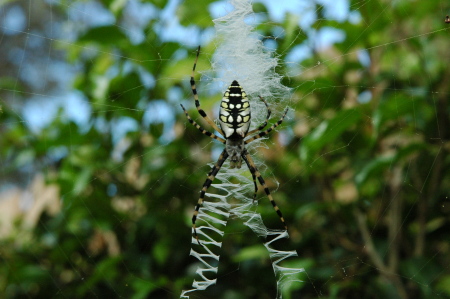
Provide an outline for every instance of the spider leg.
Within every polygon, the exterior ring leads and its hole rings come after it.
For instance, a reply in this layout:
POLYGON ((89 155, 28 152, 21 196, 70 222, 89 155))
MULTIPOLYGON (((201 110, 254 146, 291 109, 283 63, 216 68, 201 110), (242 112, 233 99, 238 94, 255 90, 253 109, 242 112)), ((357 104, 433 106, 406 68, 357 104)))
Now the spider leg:
POLYGON ((267 115, 265 120, 264 123, 257 128, 247 133, 247 135, 250 135, 265 128, 270 117, 271 113, 271 109, 269 107, 267 102, 260 96, 259 96, 260 98, 264 103, 267 109, 267 115))
POLYGON ((284 113, 280 119, 268 129, 266 131, 260 132, 256 135, 250 138, 245 141, 245 144, 247 144, 264 136, 271 132, 271 131, 282 123, 288 111, 288 109, 287 107, 284 113))
POLYGON ((254 173, 252 172, 251 172, 254 185, 255 189, 253 197, 253 203, 256 200, 257 192, 258 189, 256 181, 256 177, 254 173))
POLYGON ((199 113, 208 123, 210 125, 218 132, 223 136, 225 136, 222 130, 209 118, 205 112, 200 106, 199 98, 197 93, 195 80, 194 79, 195 71, 198 60, 198 59, 200 52, 200 46, 199 46, 197 51, 197 55, 194 64, 191 77, 190 80, 191 87, 193 94, 195 102, 196 107, 199 113))
POLYGON ((287 230, 287 226, 284 219, 281 211, 278 207, 273 198, 269 190, 266 185, 264 180, 261 175, 248 152, 244 152, 246 153, 242 156, 248 167, 252 175, 256 176, 261 186, 262 186, 274 209, 280 218, 280 219, 283 224, 285 229, 287 230))
POLYGON ((192 119, 187 112, 182 104, 180 104, 189 122, 198 129, 201 133, 210 137, 213 139, 214 139, 218 140, 224 144, 227 142, 213 133, 212 133, 208 131, 203 128, 192 119))
POLYGON ((210 186, 211 184, 214 180, 221 167, 228 157, 229 155, 226 150, 227 149, 224 149, 215 165, 212 168, 208 175, 208 177, 203 185, 203 186, 200 192, 200 196, 197 205, 195 206, 195 210, 192 218, 193 230, 194 237, 195 237, 199 245, 202 245, 199 240, 196 230, 196 220, 201 206, 202 206, 205 194, 207 190, 210 186))

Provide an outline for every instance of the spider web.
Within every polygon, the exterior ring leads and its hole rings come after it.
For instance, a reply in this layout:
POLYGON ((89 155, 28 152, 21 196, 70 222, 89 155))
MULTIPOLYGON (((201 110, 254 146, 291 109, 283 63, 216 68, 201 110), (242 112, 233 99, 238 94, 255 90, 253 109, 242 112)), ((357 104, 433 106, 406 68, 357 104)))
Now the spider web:
MULTIPOLYGON (((433 81, 438 68, 427 56, 435 50, 442 52, 442 64, 449 64, 448 45, 438 40, 449 33, 442 19, 450 12, 447 1, 436 1, 434 7, 436 22, 426 19, 405 34, 395 23, 408 21, 394 19, 388 12, 403 6, 403 17, 412 19, 425 12, 412 10, 404 1, 319 1, 277 2, 274 9, 267 0, 268 12, 260 12, 245 20, 263 32, 262 22, 274 28, 271 36, 262 36, 265 47, 272 48, 281 39, 289 41, 276 52, 286 58, 277 65, 288 75, 282 82, 293 90, 274 89, 265 73, 252 79, 259 66, 253 65, 242 71, 239 64, 227 64, 231 69, 220 71, 217 58, 226 58, 226 52, 210 27, 200 33, 198 28, 188 27, 177 33, 175 11, 182 3, 170 1, 159 10, 158 3, 111 1, 107 10, 101 1, 23 1, 5 3, 0 7, 1 23, 0 51, 3 55, 0 94, 0 143, 3 150, 0 192, 3 278, 0 282, 1 291, 11 298, 23 293, 32 296, 41 292, 36 282, 46 276, 55 294, 70 297, 75 283, 83 296, 102 296, 110 293, 115 297, 175 297, 190 284, 199 263, 178 262, 179 254, 188 259, 189 221, 208 163, 215 161, 222 148, 189 128, 178 109, 181 99, 193 105, 188 80, 195 52, 161 50, 156 58, 148 58, 143 48, 131 54, 80 42, 77 38, 91 28, 109 26, 102 43, 115 43, 110 35, 124 33, 134 46, 143 43, 150 52, 156 48, 143 29, 148 23, 160 18, 157 34, 167 42, 174 41, 191 50, 199 44, 215 44, 214 48, 204 47, 198 69, 202 75, 197 83, 202 103, 211 111, 217 111, 218 96, 235 76, 247 92, 253 96, 252 107, 256 127, 265 117, 264 107, 256 97, 261 94, 267 99, 276 119, 288 104, 292 109, 285 122, 269 140, 255 145, 251 151, 288 223, 290 238, 285 241, 288 257, 294 245, 299 257, 280 262, 276 277, 281 284, 291 276, 296 281, 284 290, 284 296, 322 297, 347 296, 339 291, 358 278, 378 274, 380 286, 390 280, 400 295, 416 287, 423 297, 448 298, 450 292, 445 286, 449 276, 448 243, 442 230, 448 226, 448 198, 444 197, 448 176, 442 173, 448 160, 447 106, 448 84, 433 81), (330 156, 345 164, 355 144, 373 146, 349 122, 374 129, 374 138, 383 133, 383 125, 393 132, 380 143, 372 161, 356 175, 351 168, 334 175, 335 181, 317 182, 312 173, 325 167, 330 156), (140 76, 139 84, 134 81, 116 93, 133 99, 133 91, 142 87, 148 90, 159 84, 181 85, 164 95, 150 95, 159 100, 129 108, 121 104, 121 97, 105 96, 108 79, 131 70, 140 76), (111 132, 113 151, 106 154, 115 165, 99 173, 79 166, 90 149, 79 144, 80 135, 87 134, 92 127, 101 132, 111 132), (432 245, 416 242, 415 259, 408 262, 398 261, 408 245, 399 244, 401 233, 421 232, 442 235, 443 242, 432 245), (96 84, 89 94, 82 92, 84 82, 77 81, 86 61, 96 61, 100 55, 106 65, 110 59, 121 63, 121 67, 112 67, 102 76, 102 64, 97 62, 96 84), (110 205, 122 212, 114 215, 114 225, 109 225, 100 211, 106 206, 98 196, 97 207, 83 192, 101 192, 97 184, 107 177, 119 178, 106 186, 110 205), (153 263, 139 257, 148 269, 139 271, 132 259, 120 258, 126 250, 122 234, 136 238, 153 263), (414 81, 404 86, 407 62, 416 59, 424 63, 417 72, 422 71, 429 89, 414 81), (184 151, 170 164, 164 160, 165 153, 181 134, 194 145, 188 151, 184 151), (327 217, 342 217, 340 222, 349 225, 347 218, 355 219, 358 234, 343 237, 338 228, 323 226, 327 217), (393 34, 377 39, 367 46, 358 43, 384 23, 386 18, 391 18, 393 34), (385 86, 382 78, 370 76, 384 63, 399 69, 393 85, 385 86), (381 93, 389 93, 393 106, 370 107, 362 114, 356 107, 372 102, 381 93), (181 65, 157 74, 147 74, 144 67, 135 66, 172 61, 181 65), (344 60, 352 60, 368 72, 354 70, 343 79, 325 80, 340 76, 338 67, 344 60), (139 191, 149 204, 117 196, 123 191, 122 180, 139 191), (154 131, 139 138, 146 150, 129 155, 134 136, 141 126, 154 131), (35 240, 39 250, 27 252, 20 267, 12 257, 15 245, 25 249, 35 240), (333 197, 338 204, 348 203, 348 213, 339 215, 322 207, 333 197), (369 198, 371 186, 384 190, 376 203, 357 197, 359 184, 369 198), (407 150, 413 151, 414 137, 431 145, 426 154, 407 156, 407 150), (427 211, 431 219, 417 221, 418 226, 411 225, 411 217, 421 218, 421 207, 434 204, 440 211, 427 211), (71 223, 70 238, 63 239, 53 226, 56 221, 71 223), (162 232, 174 239, 181 238, 176 253, 167 253, 162 232), (336 243, 318 242, 322 229, 336 230, 336 243), (179 190, 160 194, 170 177, 177 177, 179 190), (59 187, 52 178, 56 170, 64 166, 66 178, 59 187), (423 114, 434 114, 435 129, 423 128, 423 114), (382 109, 397 115, 398 124, 393 126, 381 115, 382 109), (60 129, 70 145, 62 146, 55 142, 53 136, 60 129), (185 221, 177 223, 172 214, 186 205, 185 221), (49 266, 48 257, 60 254, 61 268, 49 266), (90 123, 91 115, 125 115, 90 123), (81 203, 77 216, 63 212, 76 204, 76 196, 81 203), (145 230, 146 240, 139 239, 136 227, 158 227, 145 230), (363 25, 359 32, 339 24, 346 22, 363 25), (300 26, 300 30, 285 31, 283 22, 300 26), (321 262, 310 248, 328 253, 321 262), (346 39, 354 41, 338 51, 333 49, 346 39), (317 22, 331 24, 323 30, 313 30, 317 22), (274 153, 286 154, 286 161, 274 160, 274 153), (309 184, 323 187, 324 194, 308 188, 309 184), (374 19, 366 20, 361 16, 367 8, 374 19), (165 228, 169 222, 180 224, 175 231, 165 228), (336 137, 346 130, 344 142, 336 142, 336 137), (80 252, 73 250, 67 239, 81 247, 80 252), (171 262, 184 266, 168 272, 171 262), (353 253, 344 255, 335 247, 343 247, 353 253), (299 193, 282 193, 294 185, 299 193), (380 179, 375 181, 369 174, 379 171, 380 179), (305 269, 284 277, 289 269, 305 269), (125 280, 109 276, 121 271, 125 280), (13 246, 5 240, 12 237, 19 240, 13 246), (148 163, 147 173, 136 171, 148 163), (156 214, 157 223, 144 216, 156 214), (32 233, 36 228, 40 232, 39 239, 32 233), (96 270, 87 272, 86 263, 96 270), (310 110, 318 111, 319 115, 309 115, 310 110), (356 197, 365 203, 356 206, 356 197), (349 108, 335 117, 343 107, 349 108), (412 111, 405 118, 404 110, 412 111), (336 103, 337 96, 345 99, 336 103), (388 226, 385 219, 393 219, 388 226)), ((216 285, 195 295, 220 298, 221 284, 248 273, 249 264, 226 243, 248 237, 246 229, 238 226, 243 221, 260 235, 269 233, 262 226, 262 221, 276 227, 278 219, 264 197, 255 206, 245 195, 251 195, 253 186, 247 170, 230 173, 225 164, 205 201, 205 207, 214 212, 208 223, 214 228, 200 230, 206 236, 213 235, 211 242, 218 250, 220 238, 227 245, 213 254, 221 261, 213 265, 216 285), (217 202, 222 202, 225 209, 217 209, 217 202)), ((222 1, 212 3, 209 8, 216 19, 231 13, 234 8, 222 1)), ((192 21, 212 20, 209 15, 198 14, 192 21)), ((268 242, 264 254, 279 241, 276 237, 268 242)), ((275 294, 254 293, 261 298, 273 298, 275 294)), ((272 262, 278 258, 279 251, 271 251, 272 262)), ((214 282, 206 271, 206 286, 214 282)), ((250 239, 263 247, 261 239, 250 239)), ((194 1, 186 1, 185 5, 195 5, 194 1)), ((231 291, 222 296, 237 295, 231 291)), ((249 253, 242 245, 242 254, 249 253)))
MULTIPOLYGON (((276 100, 278 110, 289 97, 289 89, 281 84, 281 77, 274 72, 277 65, 277 59, 270 56, 251 25, 246 24, 245 20, 253 15, 252 7, 249 1, 232 1, 233 10, 223 17, 214 20, 217 35, 218 45, 214 58, 213 69, 221 77, 215 80, 220 83, 222 91, 227 83, 236 80, 243 86, 252 104, 253 125, 252 130, 264 121, 266 107, 258 99, 259 95, 272 104, 276 100)), ((220 231, 210 223, 215 222, 214 213, 223 216, 235 215, 245 220, 245 224, 260 237, 273 236, 272 240, 264 243, 270 256, 277 281, 277 297, 282 298, 282 289, 287 281, 296 281, 295 275, 303 271, 303 269, 281 267, 279 263, 289 257, 297 255, 295 251, 284 251, 275 249, 272 243, 279 239, 289 237, 286 231, 268 230, 263 223, 261 216, 252 209, 252 199, 245 195, 253 186, 252 181, 244 176, 241 170, 231 169, 227 161, 217 177, 223 184, 214 184, 216 188, 225 192, 226 196, 216 196, 210 193, 205 195, 212 198, 216 197, 221 200, 212 204, 204 204, 199 214, 198 220, 206 222, 207 226, 200 226, 198 230, 203 246, 197 245, 198 250, 192 249, 191 254, 202 262, 205 268, 198 268, 196 273, 200 275, 202 281, 194 281, 193 289, 183 292, 181 298, 189 298, 188 294, 198 290, 203 290, 216 283, 216 279, 208 279, 203 272, 210 272, 217 273, 217 264, 220 256, 205 246, 212 244, 219 250, 222 244, 207 234, 203 228, 210 230, 216 235, 223 236, 223 227, 220 231), (238 184, 230 184, 230 178, 238 178, 238 184), (235 198, 239 202, 231 205, 227 203, 235 198), (212 260, 214 264, 205 262, 206 258, 212 260), (203 243, 205 237, 207 241, 203 243)), ((256 147, 253 143, 248 145, 250 151, 256 147)), ((223 221, 219 221, 221 227, 227 224, 223 221)), ((197 241, 193 239, 193 245, 197 241)))

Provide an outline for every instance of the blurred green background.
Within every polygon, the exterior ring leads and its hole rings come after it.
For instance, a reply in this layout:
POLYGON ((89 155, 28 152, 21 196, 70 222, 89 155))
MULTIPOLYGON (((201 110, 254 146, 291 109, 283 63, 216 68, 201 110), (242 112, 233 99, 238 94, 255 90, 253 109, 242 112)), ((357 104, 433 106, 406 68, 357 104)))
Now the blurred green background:
MULTIPOLYGON (((0 72, 0 293, 2 298, 176 298, 192 284, 198 261, 189 256, 191 236, 190 220, 197 196, 218 146, 189 125, 178 104, 186 102, 194 118, 203 123, 195 111, 188 81, 198 43, 205 47, 197 69, 207 72, 214 49, 212 19, 225 12, 224 3, 200 0, 172 1, 63 1, 1 1, 0 72)), ((299 257, 284 264, 290 267, 304 267, 306 271, 284 294, 284 298, 450 298, 450 177, 449 166, 450 25, 443 22, 450 9, 448 0, 426 1, 298 1, 281 1, 273 7, 266 2, 255 2, 257 30, 266 45, 280 55, 279 73, 285 76, 284 84, 292 88, 291 116, 271 137, 259 156, 267 166, 263 171, 289 226, 290 239, 286 243, 286 250, 297 250, 299 257)), ((260 240, 240 220, 230 219, 223 240, 217 284, 190 298, 274 298, 277 290, 271 264, 260 240)), ((213 116, 221 96, 203 78, 197 83, 203 107, 213 116)), ((279 220, 260 189, 258 209, 268 227, 279 228, 279 220)))

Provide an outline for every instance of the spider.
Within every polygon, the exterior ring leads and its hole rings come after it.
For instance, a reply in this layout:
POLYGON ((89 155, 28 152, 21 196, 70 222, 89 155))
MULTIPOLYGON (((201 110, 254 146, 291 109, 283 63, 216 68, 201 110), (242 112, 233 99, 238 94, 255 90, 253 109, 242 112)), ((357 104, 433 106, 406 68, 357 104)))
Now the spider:
POLYGON ((271 111, 266 101, 261 97, 258 98, 265 104, 267 111, 267 115, 264 123, 254 130, 249 131, 251 119, 250 104, 245 92, 235 79, 225 92, 221 102, 219 120, 220 128, 210 119, 200 105, 195 83, 194 77, 196 66, 200 52, 200 45, 197 50, 197 55, 194 64, 190 81, 196 107, 200 115, 218 132, 225 138, 222 138, 204 129, 191 118, 182 104, 180 104, 189 122, 204 134, 223 143, 225 148, 220 155, 218 160, 208 174, 208 176, 200 192, 200 196, 192 218, 193 234, 199 244, 201 245, 196 231, 196 221, 200 208, 203 203, 205 194, 225 161, 230 157, 230 168, 241 168, 243 159, 251 172, 255 189, 253 201, 255 201, 258 188, 256 182, 257 178, 264 190, 278 216, 287 231, 287 226, 283 217, 282 213, 276 204, 259 171, 245 147, 245 145, 266 135, 282 123, 288 111, 288 107, 284 112, 281 118, 267 130, 261 132, 266 126, 271 114, 271 111), (258 132, 255 136, 248 137, 252 134, 258 132))

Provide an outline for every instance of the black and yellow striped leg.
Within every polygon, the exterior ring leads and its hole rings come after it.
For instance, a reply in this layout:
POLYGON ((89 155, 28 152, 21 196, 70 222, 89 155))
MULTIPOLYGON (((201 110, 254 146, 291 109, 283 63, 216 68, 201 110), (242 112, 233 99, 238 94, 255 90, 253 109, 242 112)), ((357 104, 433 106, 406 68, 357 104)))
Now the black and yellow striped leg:
POLYGON ((254 173, 250 173, 252 174, 252 177, 255 189, 253 199, 253 203, 256 199, 257 193, 258 187, 257 189, 256 177, 254 173))
POLYGON ((223 136, 225 136, 222 130, 209 118, 205 112, 200 106, 200 104, 196 88, 196 84, 194 79, 195 71, 198 60, 198 59, 200 52, 200 46, 199 46, 197 51, 197 55, 194 64, 190 81, 191 87, 194 97, 196 107, 199 113, 208 123, 210 125, 218 132, 223 136))
POLYGON ((260 184, 264 189, 264 190, 270 201, 274 209, 280 218, 280 219, 283 224, 285 229, 287 230, 287 226, 284 219, 281 211, 276 204, 269 190, 266 185, 264 180, 261 175, 248 152, 244 152, 246 153, 242 156, 248 167, 251 173, 255 175, 257 178, 260 184))
POLYGON ((197 204, 195 208, 194 214, 192 218, 193 230, 194 237, 195 237, 199 245, 202 245, 199 240, 196 230, 196 223, 197 217, 199 213, 200 207, 202 206, 205 194, 207 190, 210 186, 211 184, 214 180, 221 167, 228 157, 229 156, 225 149, 224 149, 215 165, 212 168, 208 175, 208 177, 203 185, 203 186, 200 192, 200 196, 197 204))
POLYGON ((191 118, 186 110, 182 104, 180 104, 189 122, 197 128, 201 133, 210 137, 213 139, 214 139, 218 140, 224 144, 227 142, 213 133, 210 132, 206 130, 199 125, 191 118))
POLYGON ((287 107, 284 113, 280 119, 268 129, 265 131, 261 132, 254 136, 250 138, 245 141, 245 144, 247 144, 266 135, 271 132, 271 131, 282 123, 288 111, 288 109, 287 107))
POLYGON ((265 105, 267 109, 267 115, 265 120, 264 123, 257 128, 247 133, 247 135, 250 135, 263 129, 267 126, 267 123, 270 118, 271 114, 271 109, 269 107, 267 102, 260 96, 259 96, 261 100, 262 100, 265 105))

